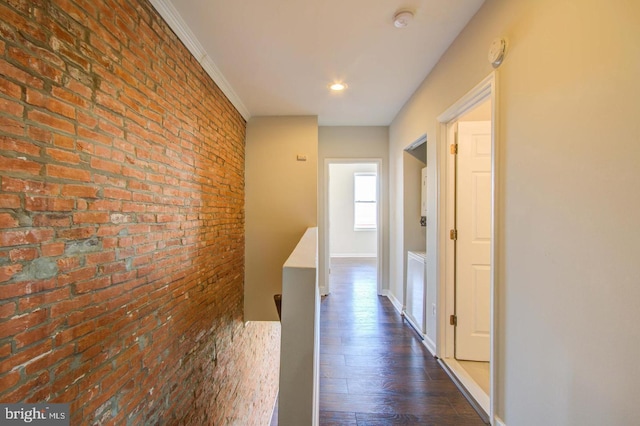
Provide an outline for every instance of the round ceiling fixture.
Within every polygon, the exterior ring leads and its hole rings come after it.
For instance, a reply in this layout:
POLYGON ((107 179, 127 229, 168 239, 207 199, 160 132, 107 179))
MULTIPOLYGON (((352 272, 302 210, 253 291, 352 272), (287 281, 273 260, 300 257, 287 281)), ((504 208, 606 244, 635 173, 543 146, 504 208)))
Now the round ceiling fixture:
POLYGON ((348 87, 347 86, 345 83, 337 82, 334 83, 329 85, 329 87, 332 91, 337 92, 339 92, 344 90, 348 87))
POLYGON ((403 10, 397 12, 394 16, 393 23, 396 28, 406 28, 413 19, 414 15, 411 11, 403 10))

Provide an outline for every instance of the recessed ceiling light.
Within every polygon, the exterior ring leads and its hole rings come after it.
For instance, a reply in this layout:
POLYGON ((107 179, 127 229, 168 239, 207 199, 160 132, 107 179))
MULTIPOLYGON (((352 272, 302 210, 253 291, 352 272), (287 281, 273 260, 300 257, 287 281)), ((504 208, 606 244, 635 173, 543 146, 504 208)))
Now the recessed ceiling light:
POLYGON ((403 28, 407 27, 412 20, 414 15, 413 15, 412 11, 402 10, 396 13, 393 19, 394 26, 397 28, 403 28))
POLYGON ((347 87, 347 85, 345 83, 337 82, 336 83, 330 84, 329 87, 331 90, 337 92, 345 90, 347 87))

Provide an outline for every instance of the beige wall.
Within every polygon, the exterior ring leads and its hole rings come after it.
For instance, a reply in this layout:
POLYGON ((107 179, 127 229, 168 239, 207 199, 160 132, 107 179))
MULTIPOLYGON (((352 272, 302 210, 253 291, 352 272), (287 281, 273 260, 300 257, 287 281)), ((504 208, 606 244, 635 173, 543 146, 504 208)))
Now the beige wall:
POLYGON ((301 117, 254 117, 247 123, 246 144, 245 192, 246 196, 245 214, 246 218, 245 311, 245 320, 278 320, 273 294, 281 293, 283 265, 308 227, 317 226, 317 175, 318 129, 316 117, 305 116, 301 117), (297 155, 306 155, 307 161, 297 161, 297 155))
POLYGON ((319 280, 321 287, 321 291, 325 291, 324 283, 326 283, 327 278, 325 274, 326 260, 324 255, 325 251, 325 226, 324 215, 326 191, 325 184, 325 159, 382 159, 382 165, 379 175, 382 188, 381 201, 383 208, 382 229, 383 249, 379 256, 383 262, 381 270, 382 276, 381 288, 385 290, 388 286, 388 260, 385 254, 388 253, 389 230, 388 193, 388 157, 389 153, 388 142, 389 138, 388 127, 384 126, 366 126, 342 127, 325 126, 319 127, 318 168, 318 181, 320 185, 318 196, 319 209, 318 213, 319 239, 319 280))
MULTIPOLYGON (((493 70, 485 59, 491 39, 500 36, 508 38, 508 55, 497 73, 498 83, 498 177, 497 306, 497 414, 508 426, 639 424, 640 410, 636 400, 640 390, 640 371, 637 366, 640 349, 640 311, 637 307, 640 296, 638 250, 640 231, 637 218, 640 207, 640 101, 640 2, 620 0, 585 2, 573 0, 542 0, 532 1, 488 0, 392 123, 390 132, 392 222, 401 216, 402 148, 425 132, 435 141, 437 117, 493 70)), ((401 225, 394 226, 391 237, 391 291, 396 293, 402 256, 401 225)), ((427 232, 428 265, 435 261, 436 235, 427 232)), ((430 191, 435 190, 436 167, 430 167, 430 191)), ((435 144, 428 144, 428 162, 435 161, 435 144)))

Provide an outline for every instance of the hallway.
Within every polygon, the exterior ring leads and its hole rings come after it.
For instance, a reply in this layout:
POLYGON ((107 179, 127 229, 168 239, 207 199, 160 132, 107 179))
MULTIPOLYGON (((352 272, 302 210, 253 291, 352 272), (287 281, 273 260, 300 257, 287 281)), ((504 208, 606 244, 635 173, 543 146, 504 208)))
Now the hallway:
POLYGON ((477 414, 422 344, 416 333, 405 323, 387 298, 377 296, 375 282, 375 261, 371 259, 354 259, 338 258, 331 261, 331 295, 322 298, 321 309, 320 388, 320 425, 352 425, 448 425, 463 426, 484 424, 477 414))

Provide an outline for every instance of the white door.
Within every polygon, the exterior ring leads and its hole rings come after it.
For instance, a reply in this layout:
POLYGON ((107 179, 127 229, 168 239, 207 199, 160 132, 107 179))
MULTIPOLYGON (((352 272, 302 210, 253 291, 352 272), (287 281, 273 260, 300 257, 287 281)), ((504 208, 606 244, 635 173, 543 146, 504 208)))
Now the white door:
POLYGON ((491 121, 458 122, 458 147, 456 173, 456 227, 457 231, 456 252, 456 315, 457 319, 455 353, 457 360, 490 361, 490 274, 491 214, 491 121))

